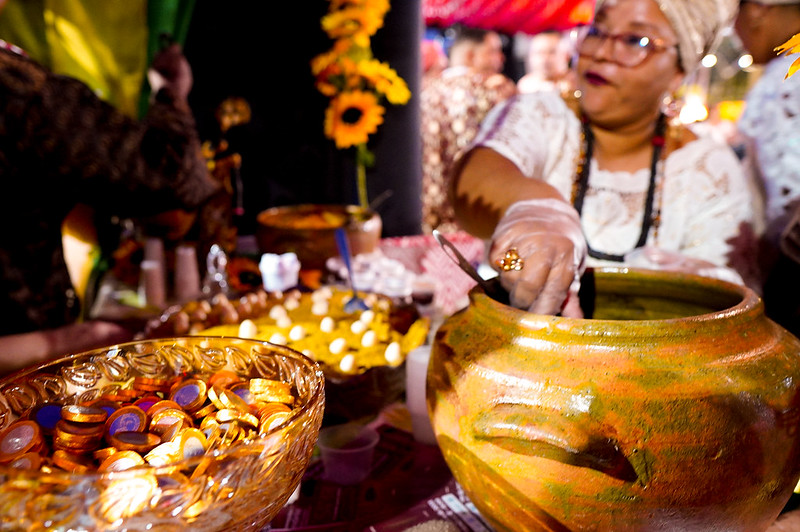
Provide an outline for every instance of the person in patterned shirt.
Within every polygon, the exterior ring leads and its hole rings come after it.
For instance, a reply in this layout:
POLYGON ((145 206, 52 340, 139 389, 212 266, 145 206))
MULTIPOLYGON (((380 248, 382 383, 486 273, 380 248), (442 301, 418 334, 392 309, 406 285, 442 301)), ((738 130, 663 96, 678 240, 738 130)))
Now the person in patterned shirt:
POLYGON ((140 121, 132 119, 98 98, 89 87, 74 78, 55 75, 10 45, 0 48, 0 172, 6 200, 0 215, 0 374, 62 355, 130 340, 135 332, 113 322, 80 321, 80 306, 65 263, 61 230, 65 217, 77 204, 86 204, 121 217, 143 217, 175 209, 196 209, 219 189, 210 178, 187 97, 192 85, 191 68, 177 45, 172 45, 156 56, 149 72, 154 98, 148 114, 140 121))
POLYGON ((512 80, 501 73, 504 63, 501 38, 497 32, 468 28, 460 28, 449 50, 450 66, 437 76, 424 77, 421 91, 421 136, 423 145, 422 226, 424 233, 429 233, 434 229, 444 232, 454 232, 458 228, 448 196, 449 180, 454 162, 475 136, 484 117, 495 105, 516 93, 516 85, 512 80))

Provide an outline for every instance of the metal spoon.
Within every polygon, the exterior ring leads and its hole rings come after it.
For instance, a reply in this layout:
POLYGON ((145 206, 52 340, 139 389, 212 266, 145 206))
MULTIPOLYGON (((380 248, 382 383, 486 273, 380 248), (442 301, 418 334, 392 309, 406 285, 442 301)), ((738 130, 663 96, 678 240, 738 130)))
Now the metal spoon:
POLYGON ((508 303, 509 297, 505 289, 502 287, 498 278, 486 279, 482 278, 477 271, 452 243, 437 230, 433 230, 432 234, 448 256, 467 274, 476 281, 491 298, 503 303, 508 303))
POLYGON ((353 293, 352 298, 345 302, 344 307, 344 311, 348 313, 353 313, 357 311, 363 311, 369 309, 365 301, 359 297, 355 288, 352 261, 347 234, 343 228, 337 228, 335 231, 335 236, 337 247, 347 269, 350 287, 353 293))

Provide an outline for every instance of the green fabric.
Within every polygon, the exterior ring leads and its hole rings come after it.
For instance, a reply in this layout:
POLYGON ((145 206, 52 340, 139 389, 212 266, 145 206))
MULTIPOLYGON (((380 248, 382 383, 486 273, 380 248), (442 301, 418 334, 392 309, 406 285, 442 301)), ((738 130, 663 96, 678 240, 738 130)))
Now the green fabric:
MULTIPOLYGON (((148 4, 147 21, 149 32, 147 48, 148 65, 161 49, 165 43, 162 39, 162 35, 168 36, 171 41, 184 45, 195 4, 195 0, 161 0, 148 4)), ((139 105, 139 112, 142 117, 147 111, 150 95, 149 84, 145 83, 142 88, 139 105)))

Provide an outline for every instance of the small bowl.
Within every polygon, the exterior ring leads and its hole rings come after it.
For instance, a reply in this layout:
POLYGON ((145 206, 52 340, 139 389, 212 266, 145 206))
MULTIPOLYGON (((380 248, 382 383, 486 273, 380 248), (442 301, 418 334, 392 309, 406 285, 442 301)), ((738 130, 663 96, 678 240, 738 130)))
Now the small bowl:
POLYGON ((352 254, 368 253, 375 250, 380 240, 382 229, 382 220, 376 212, 353 205, 335 205, 304 204, 270 208, 258 214, 255 236, 261 253, 273 253, 278 254, 293 252, 297 255, 302 268, 308 270, 324 270, 326 259, 339 255, 334 235, 336 229, 342 227, 346 229, 352 254))
POLYGON ((84 531, 127 530, 258 530, 269 524, 298 486, 312 456, 324 410, 324 378, 317 364, 294 350, 264 342, 233 338, 181 337, 134 342, 69 356, 51 363, 23 371, 0 380, 0 436, 14 422, 29 416, 38 420, 39 407, 54 403, 66 405, 91 402, 102 397, 132 397, 133 382, 143 383, 193 374, 205 379, 212 375, 233 374, 244 379, 263 378, 288 384, 294 399, 293 409, 283 421, 251 432, 250 435, 166 464, 143 465, 119 471, 66 471, 52 465, 54 437, 48 435, 47 424, 43 423, 44 447, 37 451, 44 457, 40 466, 28 470, 0 463, 0 528, 7 530, 51 529, 84 531))

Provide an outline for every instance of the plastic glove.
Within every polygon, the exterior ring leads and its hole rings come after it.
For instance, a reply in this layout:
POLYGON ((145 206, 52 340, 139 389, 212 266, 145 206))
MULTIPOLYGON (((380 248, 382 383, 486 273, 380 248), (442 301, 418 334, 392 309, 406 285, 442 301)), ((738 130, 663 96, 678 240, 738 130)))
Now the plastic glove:
POLYGON ((678 252, 666 250, 653 246, 645 246, 634 250, 625 255, 625 264, 629 266, 664 271, 671 271, 694 274, 718 279, 742 285, 744 281, 738 273, 730 268, 718 266, 708 261, 687 256, 678 252))
POLYGON ((148 71, 148 78, 153 94, 164 88, 170 91, 175 99, 186 100, 193 84, 193 77, 190 65, 177 44, 171 44, 156 55, 148 71))
POLYGON ((502 285, 509 293, 511 306, 542 314, 561 314, 568 317, 582 317, 578 296, 581 276, 585 269, 587 246, 582 230, 579 216, 573 207, 563 201, 555 199, 536 199, 517 202, 510 206, 498 224, 491 239, 490 254, 502 285), (510 248, 514 248, 525 263, 521 270, 504 271, 496 264, 510 248))

